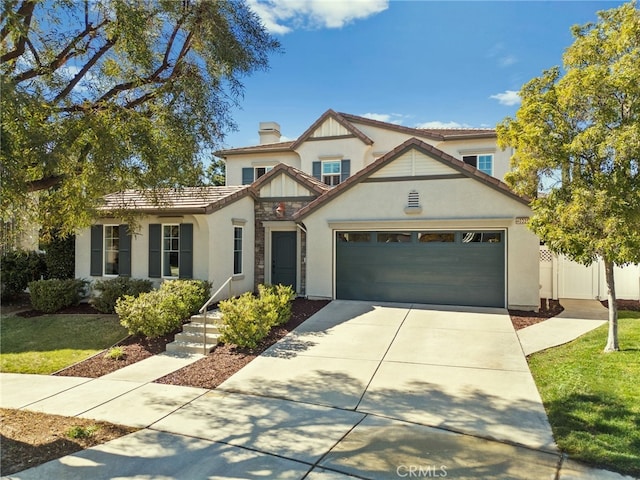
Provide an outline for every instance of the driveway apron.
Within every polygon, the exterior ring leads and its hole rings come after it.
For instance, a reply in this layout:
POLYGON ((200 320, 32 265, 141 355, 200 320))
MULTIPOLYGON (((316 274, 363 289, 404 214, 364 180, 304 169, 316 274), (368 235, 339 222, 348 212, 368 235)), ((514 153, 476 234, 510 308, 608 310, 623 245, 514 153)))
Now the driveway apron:
POLYGON ((195 397, 140 432, 18 474, 14 478, 130 478, 137 475, 167 478, 302 478, 309 479, 443 477, 454 478, 555 479, 561 462, 544 409, 507 311, 498 309, 391 304, 337 300, 327 306, 216 389, 195 397))

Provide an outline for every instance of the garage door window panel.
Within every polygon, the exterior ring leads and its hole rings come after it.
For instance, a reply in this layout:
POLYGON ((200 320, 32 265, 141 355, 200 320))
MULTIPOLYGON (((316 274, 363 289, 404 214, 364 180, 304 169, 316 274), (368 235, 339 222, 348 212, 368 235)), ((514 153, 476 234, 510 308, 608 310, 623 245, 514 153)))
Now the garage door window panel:
POLYGON ((462 232, 462 243, 466 244, 483 243, 502 243, 502 232, 462 232))
POLYGON ((345 243, 371 243, 372 236, 370 232, 342 232, 338 234, 338 241, 345 243))
POLYGON ((455 243, 455 232, 418 232, 418 243, 455 243))
POLYGON ((377 243, 412 243, 412 232, 379 232, 377 235, 377 243))

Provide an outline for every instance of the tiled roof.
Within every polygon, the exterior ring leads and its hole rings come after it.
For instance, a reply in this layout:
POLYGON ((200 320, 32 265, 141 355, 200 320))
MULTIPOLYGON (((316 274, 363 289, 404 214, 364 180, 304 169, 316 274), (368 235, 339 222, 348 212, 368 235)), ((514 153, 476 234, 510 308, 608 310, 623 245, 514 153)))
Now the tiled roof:
POLYGON ((103 212, 133 210, 143 213, 208 213, 221 207, 249 193, 248 186, 208 186, 204 187, 186 187, 178 189, 143 190, 127 190, 110 194, 104 197, 104 203, 99 210, 103 212))
POLYGON ((418 136, 438 140, 468 139, 487 138, 496 138, 496 132, 494 129, 464 128, 457 129, 419 128, 413 128, 395 124, 380 121, 345 113, 339 114, 349 122, 355 122, 410 134, 414 136, 418 136))
POLYGON ((295 213, 293 217, 297 220, 303 218, 315 210, 360 182, 408 150, 415 148, 436 159, 452 167, 464 175, 477 180, 520 202, 529 205, 530 198, 520 196, 515 193, 503 182, 496 178, 486 174, 446 153, 414 137, 407 140, 388 153, 324 194, 295 213))
POLYGON ((283 142, 235 148, 221 150, 214 152, 215 155, 223 158, 229 155, 233 155, 258 152, 262 153, 279 152, 288 152, 293 151, 292 147, 293 141, 286 142, 283 142))

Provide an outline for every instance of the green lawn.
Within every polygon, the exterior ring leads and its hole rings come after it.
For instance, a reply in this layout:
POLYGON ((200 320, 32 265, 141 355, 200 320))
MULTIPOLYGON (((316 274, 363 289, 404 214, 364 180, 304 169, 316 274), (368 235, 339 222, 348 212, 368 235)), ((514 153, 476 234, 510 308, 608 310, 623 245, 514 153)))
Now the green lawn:
POLYGON ((558 446, 572 458, 615 471, 633 475, 640 475, 640 312, 621 311, 619 315, 619 337, 621 352, 603 354, 607 336, 607 324, 568 344, 534 354, 530 357, 529 364, 544 403, 558 446))
POLYGON ((120 325, 118 318, 114 315, 48 315, 32 318, 22 318, 14 316, 3 317, 0 321, 0 372, 49 374, 87 358, 128 336, 126 329, 120 325))

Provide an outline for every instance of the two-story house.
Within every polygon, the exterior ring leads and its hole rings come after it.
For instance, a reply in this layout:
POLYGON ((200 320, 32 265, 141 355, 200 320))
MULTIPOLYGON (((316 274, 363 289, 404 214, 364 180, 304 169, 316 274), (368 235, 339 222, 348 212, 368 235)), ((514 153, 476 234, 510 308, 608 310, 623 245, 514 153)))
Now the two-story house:
POLYGON ((281 142, 278 123, 260 122, 260 145, 217 151, 226 163, 227 186, 186 189, 168 192, 159 204, 145 197, 144 192, 119 192, 105 198, 105 217, 77 237, 76 276, 98 278, 119 275, 156 279, 190 277, 211 280, 215 288, 227 283, 232 294, 253 290, 258 283, 292 284, 298 293, 307 297, 536 309, 539 304, 539 240, 525 227, 530 211, 527 199, 517 196, 501 180, 509 168, 510 152, 497 148, 494 129, 422 129, 410 128, 328 110, 295 141, 281 142), (126 226, 108 212, 127 207, 146 214, 136 235, 131 236, 126 226))

